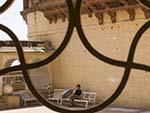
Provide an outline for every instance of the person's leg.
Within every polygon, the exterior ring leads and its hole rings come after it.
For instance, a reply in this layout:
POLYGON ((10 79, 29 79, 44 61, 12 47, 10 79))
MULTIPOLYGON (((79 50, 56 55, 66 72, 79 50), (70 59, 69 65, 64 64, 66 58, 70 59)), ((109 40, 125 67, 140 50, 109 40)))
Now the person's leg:
POLYGON ((80 97, 76 95, 73 95, 72 100, 72 106, 74 106, 74 101, 75 99, 79 99, 80 97))
POLYGON ((77 95, 72 95, 70 99, 71 99, 71 103, 73 107, 74 105, 74 100, 79 98, 78 97, 77 95))
POLYGON ((71 105, 73 106, 74 101, 73 103, 74 99, 74 95, 73 94, 69 96, 69 97, 71 101, 71 105))
POLYGON ((74 103, 75 95, 72 95, 71 102, 72 106, 74 106, 74 103))

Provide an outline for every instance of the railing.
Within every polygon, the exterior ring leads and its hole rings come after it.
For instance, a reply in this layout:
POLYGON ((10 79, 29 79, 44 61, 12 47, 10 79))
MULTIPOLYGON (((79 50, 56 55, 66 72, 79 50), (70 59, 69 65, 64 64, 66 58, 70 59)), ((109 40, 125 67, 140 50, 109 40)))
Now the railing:
MULTIPOLYGON (((105 108, 117 99, 118 97, 122 92, 126 85, 130 75, 131 70, 133 69, 137 69, 146 71, 150 72, 150 66, 133 62, 134 56, 136 49, 138 43, 141 38, 141 37, 146 30, 150 28, 150 20, 147 21, 140 29, 136 34, 132 42, 129 53, 128 58, 126 62, 112 59, 107 56, 105 56, 94 49, 88 41, 84 32, 81 25, 80 14, 81 4, 82 0, 77 0, 77 1, 74 8, 74 6, 72 1, 70 0, 66 0, 68 6, 70 19, 69 20, 69 24, 67 32, 65 36, 64 40, 61 45, 51 56, 44 60, 40 62, 31 64, 26 64, 25 59, 23 51, 19 41, 15 34, 8 28, 0 23, 0 29, 9 35, 13 41, 16 47, 18 52, 18 56, 21 64, 18 66, 11 67, 1 70, 0 71, 0 75, 13 71, 22 71, 23 74, 26 82, 29 88, 35 97, 44 105, 49 108, 58 112, 65 113, 92 113, 96 112, 105 108), (54 104, 50 103, 43 98, 36 90, 33 84, 30 79, 28 72, 29 69, 37 68, 41 66, 45 65, 51 62, 59 56, 63 51, 69 42, 74 29, 75 27, 83 44, 90 53, 98 59, 101 60, 106 63, 119 67, 124 67, 125 69, 122 80, 121 81, 118 87, 111 97, 109 97, 104 103, 97 105, 92 108, 88 109, 78 110, 66 109, 62 107, 53 105, 54 104)), ((0 9, 0 13, 4 12, 11 5, 14 0, 7 0, 7 1, 0 9)))

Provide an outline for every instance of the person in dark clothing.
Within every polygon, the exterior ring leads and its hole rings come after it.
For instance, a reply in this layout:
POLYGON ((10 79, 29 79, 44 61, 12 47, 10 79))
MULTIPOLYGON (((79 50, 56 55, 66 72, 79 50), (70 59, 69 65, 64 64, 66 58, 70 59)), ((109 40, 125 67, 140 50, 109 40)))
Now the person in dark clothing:
POLYGON ((74 99, 81 99, 82 97, 81 98, 82 92, 80 84, 77 84, 75 92, 72 96, 71 94, 71 103, 73 107, 74 103, 74 99))
POLYGON ((82 92, 80 84, 77 84, 76 89, 74 95, 79 96, 83 93, 82 92))

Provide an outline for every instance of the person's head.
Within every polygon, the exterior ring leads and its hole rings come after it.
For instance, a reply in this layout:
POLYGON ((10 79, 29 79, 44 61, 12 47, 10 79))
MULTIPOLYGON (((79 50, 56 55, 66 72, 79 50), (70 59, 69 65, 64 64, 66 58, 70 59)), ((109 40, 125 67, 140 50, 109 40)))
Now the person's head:
POLYGON ((78 84, 77 83, 76 88, 81 88, 81 86, 82 85, 78 84))

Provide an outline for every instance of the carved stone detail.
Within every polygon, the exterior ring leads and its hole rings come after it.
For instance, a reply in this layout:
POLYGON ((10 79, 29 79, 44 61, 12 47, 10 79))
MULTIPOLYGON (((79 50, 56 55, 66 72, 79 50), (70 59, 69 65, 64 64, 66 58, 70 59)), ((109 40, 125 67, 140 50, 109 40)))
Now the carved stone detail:
MULTIPOLYGON (((104 13, 108 13, 108 15, 112 18, 110 18, 113 24, 114 23, 117 21, 117 11, 120 10, 125 10, 129 13, 129 17, 131 21, 135 20, 135 9, 139 7, 141 7, 136 0, 100 0, 83 0, 82 6, 82 10, 81 13, 84 14, 88 14, 89 17, 92 17, 94 14, 98 20, 100 25, 104 23, 103 13, 104 15, 104 13)), ((37 11, 38 10, 42 12, 43 12, 44 16, 50 21, 51 24, 52 22, 56 23, 58 19, 61 19, 63 22, 67 20, 65 19, 68 19, 68 9, 65 0, 58 0, 60 1, 54 0, 32 0, 33 7, 31 7, 23 11, 22 14, 25 20, 26 18, 25 14, 26 15, 31 12, 37 11)), ((142 8, 142 9, 144 12, 145 18, 147 19, 150 17, 149 10, 147 9, 142 8)), ((75 3, 76 0, 74 0, 75 3)))

